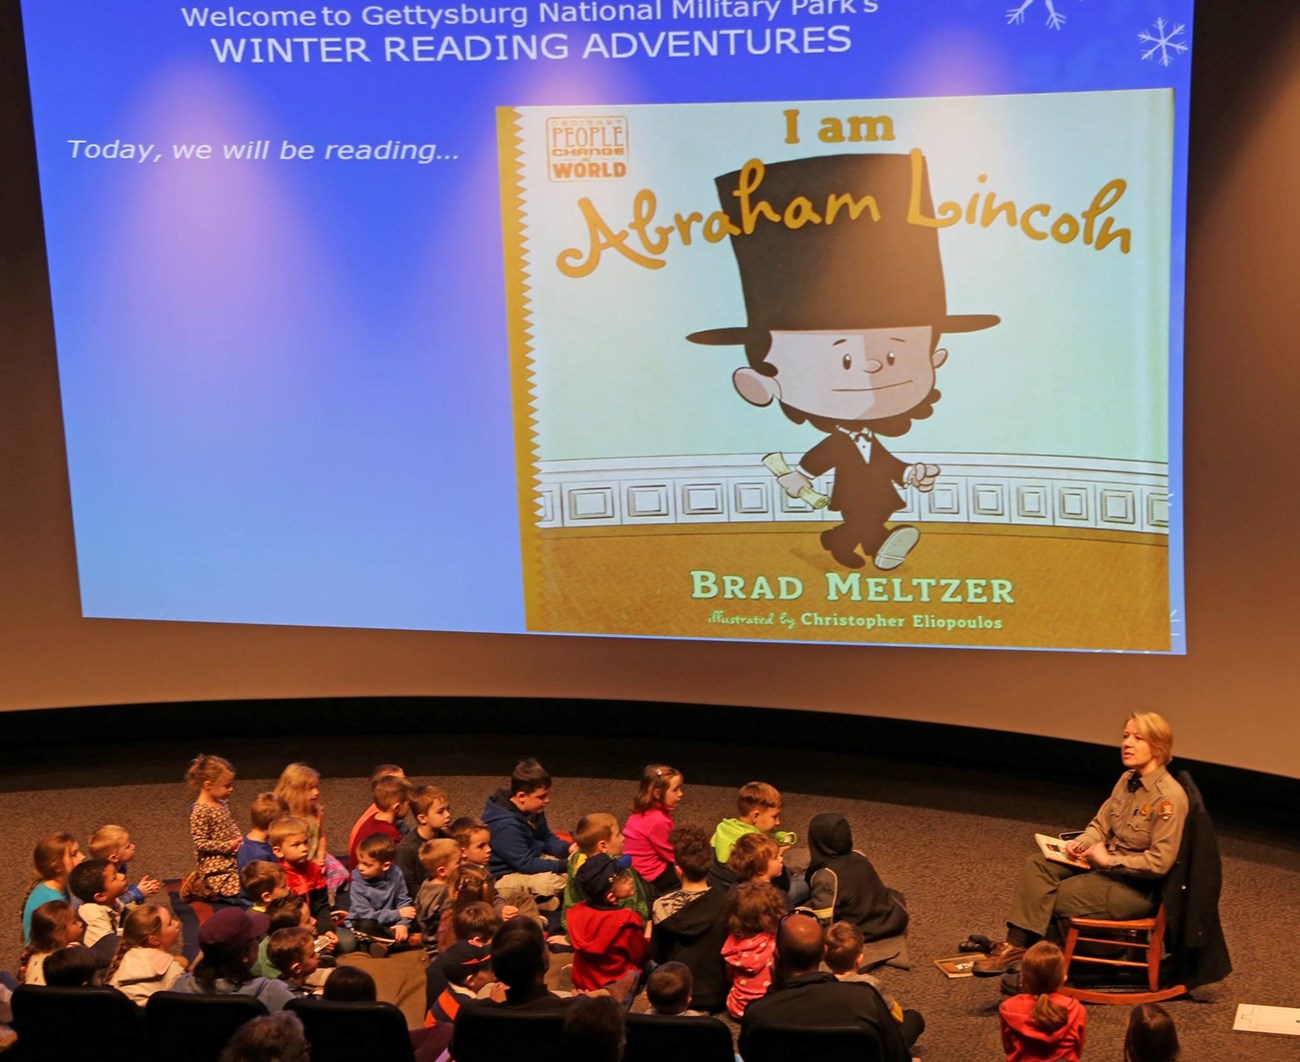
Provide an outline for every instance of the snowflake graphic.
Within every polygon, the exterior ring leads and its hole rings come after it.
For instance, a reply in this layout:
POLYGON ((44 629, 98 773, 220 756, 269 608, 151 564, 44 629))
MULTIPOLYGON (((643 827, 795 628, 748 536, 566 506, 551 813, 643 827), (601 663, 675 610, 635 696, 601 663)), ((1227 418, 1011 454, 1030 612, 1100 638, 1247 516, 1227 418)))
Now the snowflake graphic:
MULTIPOLYGON (((1058 30, 1068 18, 1064 14, 1058 11, 1053 0, 1045 0, 1047 12, 1046 26, 1058 30)), ((1023 0, 1018 7, 1006 10, 1007 24, 1023 24, 1025 11, 1033 4, 1035 0, 1023 0)))
POLYGON ((1158 57, 1158 62, 1165 67, 1170 65, 1175 54, 1187 53, 1189 47, 1186 42, 1177 39, 1185 33, 1185 27, 1182 23, 1170 27, 1162 17, 1158 17, 1152 29, 1138 34, 1139 41, 1152 46, 1143 51, 1141 58, 1146 61, 1158 57))

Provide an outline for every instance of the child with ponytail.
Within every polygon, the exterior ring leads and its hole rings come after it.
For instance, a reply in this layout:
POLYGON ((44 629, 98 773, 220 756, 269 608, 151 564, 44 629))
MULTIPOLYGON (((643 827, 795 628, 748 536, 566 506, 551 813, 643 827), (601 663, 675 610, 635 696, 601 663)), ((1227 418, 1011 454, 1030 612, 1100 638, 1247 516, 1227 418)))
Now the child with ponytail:
POLYGON ((184 967, 170 951, 176 942, 181 924, 166 907, 143 904, 131 909, 124 918, 121 942, 106 975, 106 982, 142 1007, 153 993, 172 989, 184 972, 184 967))
POLYGON ((652 900, 682 886, 674 869, 673 848, 668 839, 674 825, 673 812, 684 795, 682 773, 673 767, 663 764, 651 764, 644 768, 633 810, 623 829, 625 840, 624 853, 631 857, 632 868, 648 885, 652 900))
POLYGON ((235 773, 231 763, 219 756, 200 754, 191 763, 186 773, 187 783, 197 796, 190 812, 190 831, 198 867, 181 884, 181 899, 188 901, 194 899, 220 903, 239 903, 241 895, 240 879, 236 855, 242 843, 242 832, 230 813, 227 801, 234 788, 235 773))
POLYGON ((33 855, 35 880, 25 897, 22 909, 23 944, 30 942, 32 913, 40 906, 54 900, 71 902, 68 883, 72 869, 86 858, 74 836, 66 832, 58 832, 47 836, 36 844, 33 855))
POLYGON ((1078 1001, 1059 992, 1065 980, 1065 957, 1056 945, 1046 941, 1040 941, 1028 949, 1023 957, 1020 975, 1022 992, 1003 1002, 1000 1007, 1002 1041, 1008 1062, 1037 1062, 1041 1060, 1059 1060, 1063 1062, 1077 1062, 1084 1047, 1086 1012, 1078 1001))

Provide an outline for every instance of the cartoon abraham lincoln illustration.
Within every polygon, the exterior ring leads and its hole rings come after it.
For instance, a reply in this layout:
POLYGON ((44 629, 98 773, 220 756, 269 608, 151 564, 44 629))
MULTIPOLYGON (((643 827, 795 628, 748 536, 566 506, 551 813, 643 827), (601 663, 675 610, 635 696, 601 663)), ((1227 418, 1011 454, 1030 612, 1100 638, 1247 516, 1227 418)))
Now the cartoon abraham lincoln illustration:
POLYGON ((755 163, 715 179, 722 208, 740 234, 730 237, 740 273, 747 325, 694 332, 686 338, 703 345, 744 345, 747 362, 732 375, 741 398, 759 407, 775 402, 794 423, 808 422, 826 435, 777 481, 792 498, 810 488, 813 478, 834 471, 829 508, 841 514, 842 522, 821 532, 820 543, 845 568, 863 567, 868 557, 883 571, 899 567, 921 537, 911 525, 886 526, 904 503, 897 486, 931 491, 941 469, 925 463, 906 464, 887 450, 880 439, 905 435, 913 421, 930 417, 941 393, 935 388, 936 372, 948 359, 939 337, 987 329, 1000 322, 994 314, 948 314, 937 228, 908 219, 934 216, 924 156, 913 154, 847 154, 804 158, 763 166, 755 163), (799 196, 816 205, 838 196, 842 206, 832 215, 791 228, 782 221, 787 206, 799 196), (761 197, 772 209, 755 220, 753 197, 761 197), (870 202, 855 214, 846 204, 870 196, 870 202), (745 233, 743 212, 749 212, 751 232, 745 233))

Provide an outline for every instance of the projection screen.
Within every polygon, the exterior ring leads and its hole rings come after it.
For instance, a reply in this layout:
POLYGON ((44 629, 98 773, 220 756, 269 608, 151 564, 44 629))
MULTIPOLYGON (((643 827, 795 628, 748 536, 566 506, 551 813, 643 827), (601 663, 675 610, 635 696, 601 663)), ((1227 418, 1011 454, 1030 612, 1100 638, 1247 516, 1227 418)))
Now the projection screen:
MULTIPOLYGON (((1184 584, 1183 337, 1192 3, 901 4, 889 0, 527 4, 140 4, 70 2, 22 5, 75 555, 76 647, 40 650, 112 665, 79 684, 20 674, 6 706, 214 696, 411 692, 654 697, 788 705, 1032 730, 1042 726, 1037 705, 1004 690, 1021 680, 1068 701, 1157 694, 1190 651, 1184 584), (998 648, 1039 653, 952 653, 911 647, 998 648), (246 679, 219 668, 227 651, 248 667, 246 679)), ((1047 722, 1050 733, 1105 741, 1114 722, 1101 705, 1047 722)), ((1232 749, 1219 756, 1279 769, 1267 754, 1232 749)), ((1218 745, 1206 712, 1197 739, 1207 754, 1218 745)))
POLYGON ((25 18, 83 611, 89 617, 414 629, 1164 652, 1184 652, 1179 453, 1186 175, 1190 2, 1148 27, 1136 10, 998 12, 963 3, 906 5, 866 0, 665 0, 651 3, 146 5, 90 1, 27 5, 25 18), (1100 610, 1079 572, 1125 587, 1100 610))

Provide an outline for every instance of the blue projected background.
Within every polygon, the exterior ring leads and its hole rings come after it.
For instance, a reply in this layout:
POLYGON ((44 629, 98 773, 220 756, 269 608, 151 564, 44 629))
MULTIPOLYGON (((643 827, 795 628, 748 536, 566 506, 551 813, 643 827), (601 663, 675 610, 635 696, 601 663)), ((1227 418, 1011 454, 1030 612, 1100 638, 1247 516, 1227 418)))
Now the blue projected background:
MULTIPOLYGON (((1167 434, 1156 451, 1128 456, 1167 464, 1168 581, 1152 589, 1173 617, 1167 651, 1182 652, 1181 414, 1188 87, 1192 0, 930 0, 701 0, 695 3, 487 4, 237 3, 225 6, 132 0, 27 0, 23 4, 84 615, 102 617, 498 632, 555 629, 526 610, 523 567, 535 515, 520 511, 520 482, 532 479, 519 438, 519 377, 512 378, 497 111, 826 100, 906 100, 1172 89, 1171 141, 1149 146, 1173 171, 1151 177, 1168 207, 1167 333, 1162 394, 1129 397, 1162 407, 1167 434)), ((715 170, 700 174, 694 205, 709 206, 715 170)), ((780 633, 728 630, 718 636, 780 637, 780 633)))

